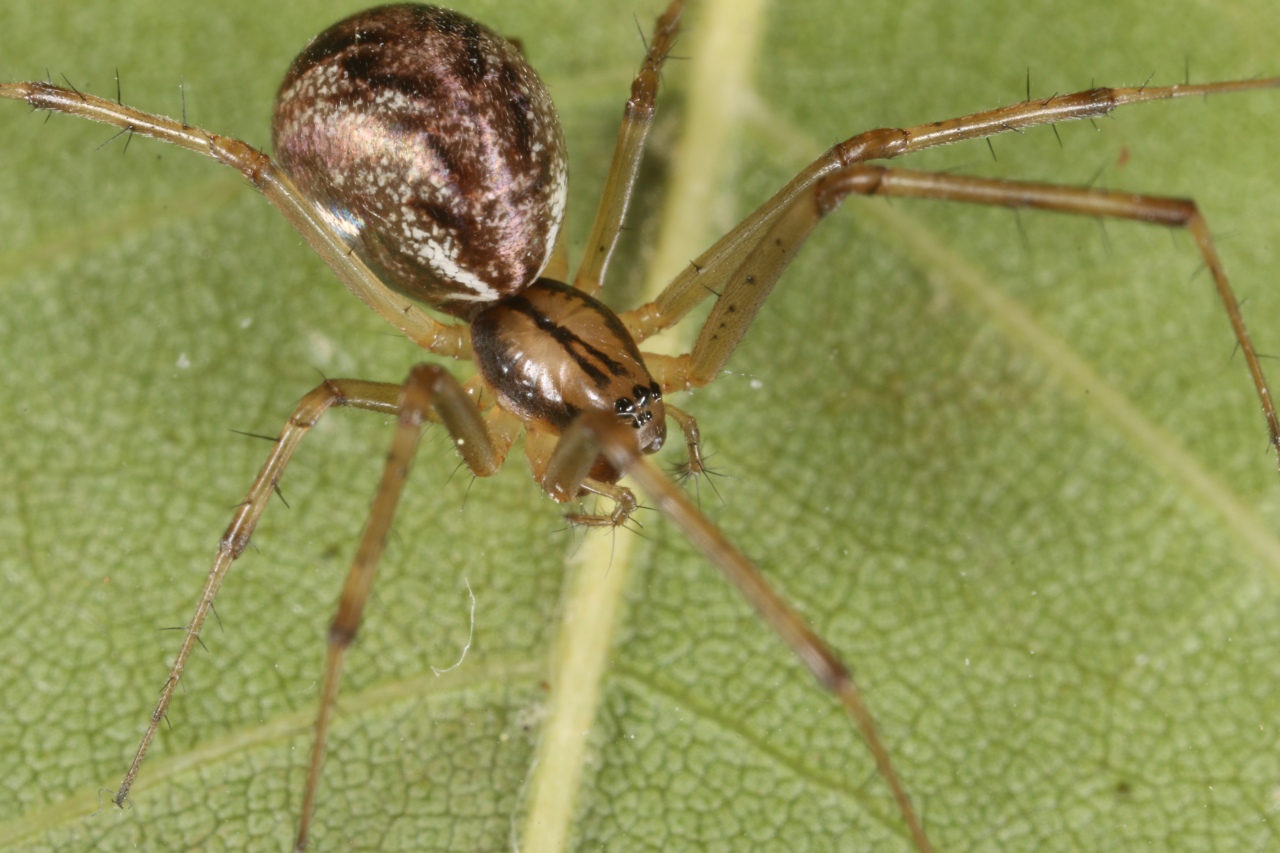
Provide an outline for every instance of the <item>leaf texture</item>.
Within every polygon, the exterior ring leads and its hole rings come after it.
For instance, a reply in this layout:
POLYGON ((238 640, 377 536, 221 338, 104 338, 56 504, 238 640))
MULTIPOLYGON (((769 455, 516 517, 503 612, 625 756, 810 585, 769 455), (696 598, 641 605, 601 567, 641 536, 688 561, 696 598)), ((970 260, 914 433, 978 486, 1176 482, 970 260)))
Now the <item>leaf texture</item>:
MULTIPOLYGON (((941 204, 852 202, 818 230, 719 381, 683 403, 699 420, 720 477, 701 503, 850 662, 939 850, 1263 849, 1276 844, 1280 489, 1248 378, 1190 240, 1156 228, 941 204)), ((397 381, 419 355, 346 294, 280 218, 233 173, 189 154, 80 122, 0 103, 0 365, 0 570, 7 607, 0 639, 0 844, 6 849, 283 849, 294 832, 328 621, 391 435, 388 422, 366 414, 331 414, 304 446, 246 555, 233 572, 127 810, 109 806, 167 668, 221 532, 268 447, 231 430, 273 434, 320 374, 397 381)), ((315 849, 508 850, 526 823, 531 765, 548 692, 566 560, 581 548, 517 458, 494 480, 471 483, 438 433, 425 444, 345 682, 320 796, 315 849), (474 643, 461 668, 438 678, 469 637, 467 580, 477 599, 474 643)), ((586 752, 569 845, 578 850, 908 849, 885 785, 836 707, 669 524, 645 513, 643 537, 624 558, 577 571, 631 571, 586 752)), ((747 85, 731 93, 736 125, 700 224, 713 239, 833 142, 870 127, 922 123, 1022 99, 1108 83, 1131 85, 1276 74, 1280 24, 1269 4, 1093 2, 1046 13, 1023 3, 801 1, 769 5, 747 85)), ((1280 350, 1278 93, 1132 107, 1108 120, 997 138, 919 157, 913 166, 1195 197, 1203 206, 1262 352, 1280 350)), ((260 4, 135 2, 120 8, 53 1, 0 10, 0 77, 52 77, 109 96, 118 68, 125 102, 173 115, 184 107, 191 122, 265 146, 275 82, 301 44, 354 6, 306 0, 263 21, 260 4)), ((609 9, 575 0, 553 4, 465 3, 460 8, 518 39, 557 97, 572 152, 571 233, 581 246, 634 68, 659 3, 609 9)), ((623 291, 642 280, 676 143, 691 62, 673 61, 664 76, 663 115, 614 284, 623 291)))

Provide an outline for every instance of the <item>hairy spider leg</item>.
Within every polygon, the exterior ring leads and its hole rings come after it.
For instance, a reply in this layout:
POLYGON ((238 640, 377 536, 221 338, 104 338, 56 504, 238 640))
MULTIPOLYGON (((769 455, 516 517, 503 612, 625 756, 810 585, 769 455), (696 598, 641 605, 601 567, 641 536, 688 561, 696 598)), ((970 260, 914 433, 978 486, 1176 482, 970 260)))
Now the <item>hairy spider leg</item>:
POLYGON ((867 167, 865 161, 895 158, 945 144, 1064 121, 1101 117, 1121 106, 1149 101, 1280 87, 1280 76, 1253 80, 1163 87, 1101 88, 1025 102, 950 120, 903 129, 879 129, 856 135, 826 152, 677 276, 657 299, 620 316, 639 341, 671 326, 711 293, 720 294, 690 354, 653 364, 655 378, 667 389, 702 387, 714 379, 739 344, 779 276, 817 224, 850 194, 907 196, 1049 210, 1107 218, 1130 219, 1189 229, 1211 273, 1260 400, 1271 446, 1280 446, 1280 421, 1255 348, 1202 215, 1191 201, 1088 189, 867 167))

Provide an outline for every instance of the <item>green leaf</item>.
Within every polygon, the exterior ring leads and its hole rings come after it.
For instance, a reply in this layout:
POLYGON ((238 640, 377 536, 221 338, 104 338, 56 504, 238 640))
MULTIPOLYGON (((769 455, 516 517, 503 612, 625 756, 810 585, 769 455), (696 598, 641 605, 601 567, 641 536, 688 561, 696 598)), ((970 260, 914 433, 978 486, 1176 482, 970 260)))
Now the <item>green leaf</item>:
MULTIPOLYGON (((1022 215, 951 204, 852 202, 818 230, 720 381, 682 404, 698 417, 720 477, 702 506, 849 660, 938 849, 1260 849, 1272 845, 1280 755, 1276 738, 1280 490, 1247 374, 1190 240, 1155 227, 1022 215)), ((298 454, 246 557, 233 568, 203 641, 125 811, 109 806, 179 641, 221 532, 267 449, 231 430, 273 434, 320 374, 397 380, 420 355, 344 292, 283 221, 230 170, 149 140, 108 141, 110 129, 0 103, 0 365, 0 572, 7 606, 0 646, 0 843, 11 849, 283 849, 294 833, 327 625, 391 435, 382 417, 331 414, 298 454)), ((471 483, 437 433, 425 444, 346 679, 320 794, 315 849, 508 849, 525 824, 536 739, 548 702, 565 563, 580 547, 517 458, 494 480, 471 483), (465 578, 477 596, 475 639, 462 667, 440 678, 469 636, 465 578)), ((581 849, 905 849, 909 845, 883 782, 841 713, 673 528, 648 512, 633 554, 576 571, 631 574, 585 756, 571 839, 581 849)), ((712 240, 830 144, 867 127, 923 123, 1022 99, 1028 71, 1033 95, 1120 84, 1274 75, 1280 22, 1263 0, 1220 6, 1087 1, 1048 15, 1020 2, 876 4, 807 0, 770 6, 747 88, 724 95, 741 112, 714 197, 698 215, 712 240)), ((930 153, 911 166, 1108 187, 1197 198, 1206 214, 1262 351, 1280 350, 1278 239, 1280 92, 1138 106, 1103 121, 994 139, 930 153)), ((0 78, 59 77, 108 96, 119 68, 125 102, 176 115, 182 80, 189 121, 266 146, 274 84, 302 43, 352 6, 304 1, 263 22, 260 3, 82 5, 53 1, 0 11, 0 78)), ((575 161, 571 232, 581 245, 640 48, 632 13, 647 31, 661 4, 608 8, 577 0, 528 8, 478 1, 462 9, 519 39, 556 94, 575 161)), ((615 274, 625 284, 642 278, 692 62, 668 67, 647 186, 615 274)))

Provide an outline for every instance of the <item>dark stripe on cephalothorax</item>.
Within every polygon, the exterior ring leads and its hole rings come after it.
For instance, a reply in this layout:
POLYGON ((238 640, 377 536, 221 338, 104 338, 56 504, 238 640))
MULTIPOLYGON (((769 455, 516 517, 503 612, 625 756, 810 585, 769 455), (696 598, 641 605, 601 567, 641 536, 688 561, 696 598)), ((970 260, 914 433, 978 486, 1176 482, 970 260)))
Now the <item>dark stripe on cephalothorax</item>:
POLYGON ((603 351, 589 344, 566 327, 556 323, 544 314, 538 311, 528 299, 521 295, 506 298, 506 304, 511 310, 529 317, 540 330, 550 335, 575 362, 584 373, 593 380, 598 388, 604 388, 612 377, 621 376, 626 371, 623 364, 611 358, 603 351), (587 359, 587 354, 603 365, 603 369, 587 359))

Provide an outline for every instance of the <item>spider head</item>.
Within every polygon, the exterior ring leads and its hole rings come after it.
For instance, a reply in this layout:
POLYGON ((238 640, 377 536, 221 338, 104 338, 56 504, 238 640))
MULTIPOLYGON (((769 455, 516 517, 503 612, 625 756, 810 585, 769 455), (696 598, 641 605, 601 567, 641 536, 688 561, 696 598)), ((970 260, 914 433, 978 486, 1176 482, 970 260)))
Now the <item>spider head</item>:
POLYGON ((657 383, 651 381, 648 386, 638 384, 633 387, 629 396, 622 396, 615 401, 614 408, 620 419, 636 430, 639 449, 646 454, 655 453, 664 445, 666 434, 666 421, 661 390, 657 383))

